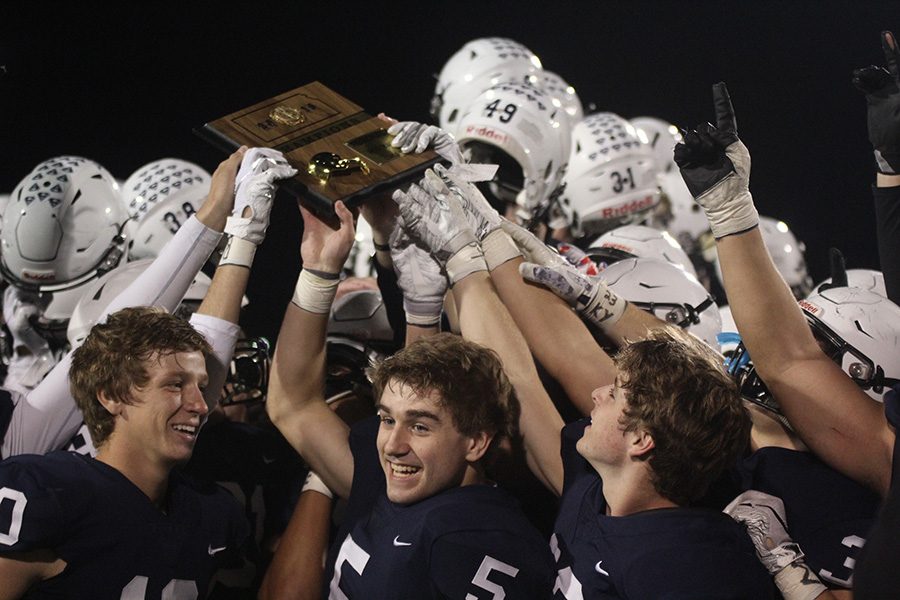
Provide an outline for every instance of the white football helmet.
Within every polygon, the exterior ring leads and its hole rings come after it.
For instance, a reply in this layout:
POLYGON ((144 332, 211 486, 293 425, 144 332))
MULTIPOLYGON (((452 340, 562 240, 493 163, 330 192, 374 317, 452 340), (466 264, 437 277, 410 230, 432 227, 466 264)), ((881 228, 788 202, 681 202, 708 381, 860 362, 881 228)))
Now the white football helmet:
POLYGON ((547 70, 543 70, 537 74, 537 85, 550 96, 554 105, 558 108, 562 108, 569 119, 571 128, 584 119, 583 106, 574 88, 557 74, 547 70))
MULTIPOLYGON (((769 217, 760 215, 759 220, 760 233, 776 268, 791 289, 794 295, 798 300, 806 297, 812 290, 812 280, 807 271, 804 254, 805 250, 805 244, 797 239, 786 224, 782 221, 769 217)), ((724 284, 719 258, 716 254, 715 261, 715 269, 720 282, 724 284)))
MULTIPOLYGON (((887 298, 884 276, 881 271, 866 269, 847 269, 846 271, 848 286, 859 288, 872 292, 887 298)), ((829 277, 815 286, 814 293, 819 293, 824 287, 829 287, 833 279, 829 277)))
POLYGON ((327 327, 325 392, 328 403, 350 395, 362 398, 371 398, 371 385, 367 370, 394 352, 393 342, 394 337, 380 292, 372 290, 359 290, 345 295, 335 302, 331 311, 327 327))
POLYGON ((123 191, 123 198, 132 219, 130 226, 132 240, 129 254, 131 261, 157 257, 160 250, 178 230, 183 222, 198 210, 209 192, 211 176, 205 169, 191 162, 174 158, 167 158, 149 163, 138 169, 127 179, 123 191))
POLYGON ((5 212, 9 202, 10 198, 10 194, 0 194, 0 229, 2 229, 3 216, 5 212))
POLYGON ((477 156, 480 162, 498 161, 501 165, 498 179, 504 179, 504 158, 511 158, 518 166, 509 181, 499 181, 499 185, 505 188, 530 218, 542 218, 556 200, 568 158, 570 145, 570 128, 568 118, 562 108, 557 108, 547 94, 533 86, 515 83, 507 83, 492 87, 474 99, 460 119, 458 140, 463 150, 473 159, 477 156))
MULTIPOLYGON (((823 351, 873 399, 883 403, 883 394, 900 380, 900 307, 886 298, 870 291, 854 287, 834 287, 817 292, 799 303, 814 335, 823 351)), ((733 358, 732 374, 739 380, 743 397, 779 414, 780 409, 756 371, 742 344, 733 358)))
POLYGON ((534 76, 543 69, 537 55, 523 45, 511 39, 491 37, 472 40, 451 56, 440 72, 431 103, 431 115, 441 128, 457 137, 460 132, 458 126, 462 116, 471 102, 490 87, 504 82, 535 83, 534 76))
POLYGON ((665 203, 668 208, 668 212, 662 220, 661 224, 681 245, 683 249, 693 254, 699 253, 703 245, 700 239, 710 231, 708 219, 700 206, 694 200, 678 169, 672 171, 659 173, 657 178, 661 193, 661 204, 665 203))
POLYGON ((674 161, 674 146, 682 141, 682 137, 677 127, 672 124, 655 117, 649 117, 643 116, 630 119, 640 139, 652 148, 657 167, 661 173, 678 172, 678 168, 674 161))
POLYGON ((641 225, 625 225, 607 232, 591 243, 586 252, 598 265, 601 270, 610 264, 626 258, 653 258, 667 262, 686 271, 696 278, 696 273, 690 259, 681 246, 668 232, 641 225))
POLYGON ((721 320, 718 308, 713 298, 694 276, 672 264, 652 258, 628 258, 610 265, 600 274, 610 289, 639 308, 653 314, 662 321, 679 326, 718 351, 717 334, 721 332, 721 320))
POLYGON ((572 150, 567 171, 563 180, 564 188, 561 198, 561 208, 569 223, 574 236, 601 233, 623 224, 634 223, 646 218, 659 202, 660 197, 656 179, 657 170, 650 147, 639 140, 633 127, 628 121, 613 113, 598 113, 587 117, 574 127, 572 150))
MULTIPOLYGON (((132 282, 152 264, 152 258, 123 264, 102 276, 87 287, 75 306, 68 322, 67 337, 72 349, 80 346, 109 303, 128 287, 132 282)), ((181 305, 175 310, 178 315, 182 307, 190 304, 194 311, 206 295, 211 283, 210 278, 200 271, 186 293, 181 305)), ((194 312, 188 309, 188 313, 194 312)))
POLYGON ((60 156, 41 162, 15 188, 6 209, 0 238, 3 276, 12 284, 27 289, 51 293, 78 287, 114 268, 126 254, 126 242, 123 232, 127 216, 120 202, 118 186, 111 174, 96 162, 76 156, 60 156))

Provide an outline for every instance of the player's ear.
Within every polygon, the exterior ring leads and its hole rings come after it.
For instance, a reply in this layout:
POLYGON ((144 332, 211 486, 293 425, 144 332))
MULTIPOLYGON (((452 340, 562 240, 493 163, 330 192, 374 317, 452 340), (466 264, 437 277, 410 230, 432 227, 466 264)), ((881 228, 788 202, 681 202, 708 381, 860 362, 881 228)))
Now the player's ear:
POLYGON ((466 458, 467 462, 475 462, 481 459, 484 455, 489 447, 494 436, 494 434, 486 432, 480 432, 475 435, 468 438, 468 444, 466 458))
POLYGON ((125 403, 124 403, 110 395, 104 389, 97 392, 97 398, 100 404, 112 415, 118 415, 122 413, 125 403))
POLYGON ((629 455, 636 458, 642 459, 646 458, 646 455, 655 447, 655 443, 650 433, 639 429, 639 430, 632 432, 629 447, 629 455))

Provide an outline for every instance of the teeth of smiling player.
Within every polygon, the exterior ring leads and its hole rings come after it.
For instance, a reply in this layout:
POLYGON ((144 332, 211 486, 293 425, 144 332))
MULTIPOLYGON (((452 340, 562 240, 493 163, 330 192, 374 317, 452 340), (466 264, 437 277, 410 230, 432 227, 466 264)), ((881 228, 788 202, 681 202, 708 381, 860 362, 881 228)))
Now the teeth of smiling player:
POLYGON ((187 433, 192 434, 196 434, 196 427, 188 425, 173 425, 173 428, 178 431, 187 433))
POLYGON ((405 475, 412 474, 418 471, 420 468, 410 466, 394 464, 392 462, 391 468, 394 473, 399 474, 405 475))

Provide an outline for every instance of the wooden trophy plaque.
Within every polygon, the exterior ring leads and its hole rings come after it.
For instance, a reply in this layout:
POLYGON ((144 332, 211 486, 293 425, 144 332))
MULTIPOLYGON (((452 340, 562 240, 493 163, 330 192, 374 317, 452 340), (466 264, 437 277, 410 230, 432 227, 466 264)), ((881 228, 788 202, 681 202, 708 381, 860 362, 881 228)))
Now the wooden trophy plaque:
POLYGON ((333 203, 341 199, 349 206, 356 206, 377 192, 390 190, 421 176, 422 172, 440 159, 431 149, 421 154, 404 154, 390 145, 393 136, 387 134, 388 123, 367 113, 359 106, 319 82, 312 82, 210 122, 195 130, 198 135, 220 149, 230 153, 242 145, 272 148, 281 151, 298 173, 293 179, 281 181, 281 186, 300 197, 306 206, 321 216, 333 216, 333 203))

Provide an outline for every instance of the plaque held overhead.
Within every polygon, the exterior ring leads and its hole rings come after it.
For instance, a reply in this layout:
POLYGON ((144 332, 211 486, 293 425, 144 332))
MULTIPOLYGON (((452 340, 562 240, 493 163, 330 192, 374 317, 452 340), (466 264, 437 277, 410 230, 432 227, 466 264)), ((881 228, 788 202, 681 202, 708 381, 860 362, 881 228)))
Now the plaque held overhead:
POLYGON ((300 198, 309 209, 323 217, 333 217, 333 203, 341 199, 350 207, 357 206, 378 192, 390 191, 420 177, 423 172, 440 159, 431 149, 421 154, 404 154, 390 145, 393 136, 387 134, 388 123, 364 111, 361 107, 319 82, 313 82, 209 122, 194 130, 196 134, 224 152, 231 153, 242 145, 273 148, 281 151, 298 172, 294 178, 282 181, 281 187, 300 198))

